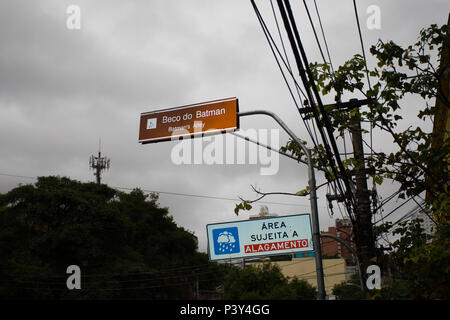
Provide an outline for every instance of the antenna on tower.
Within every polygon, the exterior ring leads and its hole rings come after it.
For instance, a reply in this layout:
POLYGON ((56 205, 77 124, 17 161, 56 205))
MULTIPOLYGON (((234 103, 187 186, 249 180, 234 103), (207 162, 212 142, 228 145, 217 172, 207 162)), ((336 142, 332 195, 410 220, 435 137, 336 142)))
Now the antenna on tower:
POLYGON ((89 163, 90 169, 91 169, 95 170, 94 175, 95 177, 96 175, 96 180, 97 184, 101 184, 101 172, 105 170, 109 170, 110 166, 110 159, 106 157, 102 157, 101 154, 101 139, 99 139, 99 147, 98 156, 91 155, 89 159, 89 163))

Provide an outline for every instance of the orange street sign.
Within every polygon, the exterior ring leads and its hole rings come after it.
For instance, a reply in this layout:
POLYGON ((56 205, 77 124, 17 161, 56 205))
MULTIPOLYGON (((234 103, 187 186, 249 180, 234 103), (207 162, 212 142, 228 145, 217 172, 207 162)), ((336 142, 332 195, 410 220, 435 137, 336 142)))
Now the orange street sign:
POLYGON ((238 99, 234 97, 232 98, 224 99, 189 105, 173 108, 141 113, 140 119, 139 142, 143 144, 148 143, 164 141, 182 137, 190 137, 201 136, 205 134, 212 134, 223 133, 237 130, 239 128, 238 107, 238 99))

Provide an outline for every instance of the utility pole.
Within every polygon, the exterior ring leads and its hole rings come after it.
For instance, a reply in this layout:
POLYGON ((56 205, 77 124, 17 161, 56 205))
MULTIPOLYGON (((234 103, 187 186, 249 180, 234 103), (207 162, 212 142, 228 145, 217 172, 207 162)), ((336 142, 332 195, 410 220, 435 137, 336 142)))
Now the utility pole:
MULTIPOLYGON (((434 117, 434 121, 431 146, 432 149, 439 148, 448 137, 450 128, 450 119, 449 104, 450 98, 449 91, 450 83, 449 84, 450 73, 450 17, 449 13, 447 25, 447 33, 443 45, 440 60, 440 65, 438 71, 440 78, 439 84, 440 88, 438 88, 435 105, 436 113, 434 117)), ((432 183, 432 177, 426 177, 428 186, 432 190, 437 188, 436 183, 432 183)), ((437 172, 436 168, 430 167, 428 168, 434 176, 440 176, 443 172, 437 172)), ((431 195, 429 191, 427 191, 425 200, 429 200, 431 195)), ((450 169, 450 162, 448 165, 450 169)))
MULTIPOLYGON (((371 193, 368 189, 367 180, 367 170, 365 166, 360 114, 359 109, 362 105, 367 105, 374 102, 374 99, 351 99, 347 102, 339 102, 325 107, 332 107, 336 109, 352 113, 349 124, 349 130, 352 137, 352 141, 354 157, 356 163, 354 177, 355 175, 355 184, 354 188, 356 204, 353 209, 355 214, 355 220, 353 224, 354 229, 355 241, 360 260, 365 266, 369 259, 376 256, 375 242, 373 233, 372 222, 372 214, 370 205, 371 203, 370 199, 371 193)), ((328 201, 336 200, 341 202, 346 195, 339 194, 337 195, 327 195, 328 201)), ((302 113, 308 114, 312 112, 310 106, 299 110, 302 113)))
POLYGON ((101 157, 100 145, 99 148, 98 156, 96 157, 93 155, 90 156, 89 163, 90 169, 96 170, 94 172, 94 176, 96 176, 96 183, 99 184, 101 183, 101 172, 110 168, 110 159, 106 157, 101 157))
POLYGON ((351 135, 355 162, 356 162, 355 173, 355 194, 356 198, 355 219, 356 221, 354 233, 358 252, 362 261, 363 265, 367 264, 369 259, 375 256, 375 244, 372 226, 372 216, 370 204, 370 193, 368 189, 367 182, 366 167, 365 167, 363 143, 359 109, 357 107, 350 119, 349 127, 351 135))

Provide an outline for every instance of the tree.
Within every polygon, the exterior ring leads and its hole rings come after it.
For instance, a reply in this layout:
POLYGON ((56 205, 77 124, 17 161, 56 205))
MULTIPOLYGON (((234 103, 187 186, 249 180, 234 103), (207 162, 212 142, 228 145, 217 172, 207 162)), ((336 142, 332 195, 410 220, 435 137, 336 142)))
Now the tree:
MULTIPOLYGON (((330 106, 326 111, 334 129, 341 135, 352 129, 350 125, 355 117, 360 121, 371 123, 373 130, 378 129, 389 134, 398 150, 390 153, 372 151, 370 156, 366 157, 366 165, 374 182, 380 185, 387 178, 399 183, 399 198, 417 197, 425 192, 430 196, 426 198, 427 209, 431 212, 430 216, 435 222, 438 229, 447 224, 450 210, 448 183, 448 175, 450 143, 446 136, 439 145, 433 145, 432 141, 437 135, 423 130, 421 125, 427 120, 432 122, 440 110, 434 106, 436 101, 442 103, 446 108, 450 107, 448 96, 444 91, 443 84, 448 82, 449 73, 444 71, 449 69, 445 48, 449 46, 446 40, 447 26, 432 25, 428 28, 421 30, 418 41, 404 49, 392 41, 386 42, 380 41, 369 50, 377 61, 377 67, 371 70, 367 69, 373 84, 370 88, 364 86, 367 65, 361 55, 356 55, 333 72, 328 64, 311 64, 315 79, 323 95, 334 95, 334 100, 339 102, 346 93, 359 94, 368 99, 374 99, 369 108, 353 109, 345 111, 330 106), (402 99, 409 94, 421 99, 422 105, 417 115, 417 121, 404 130, 398 130, 398 124, 401 119, 402 99), (435 67, 433 62, 439 61, 443 62, 439 67, 435 67)), ((348 177, 358 171, 358 162, 354 157, 350 157, 344 161, 348 177)), ((319 144, 313 153, 317 165, 326 163, 323 146, 319 144)), ((300 149, 292 140, 281 151, 289 151, 299 158, 304 157, 300 149)), ((326 173, 328 179, 335 179, 331 172, 326 173)))
POLYGON ((18 187, 0 197, 0 297, 15 299, 140 299, 147 298, 172 299, 192 297, 195 284, 198 278, 204 289, 213 288, 218 285, 226 270, 208 261, 206 254, 197 252, 197 239, 194 234, 176 225, 166 208, 160 208, 156 194, 146 195, 138 188, 126 194, 102 184, 84 183, 60 177, 39 177, 36 184, 18 187), (70 265, 78 265, 81 269, 81 290, 66 290, 66 268, 70 265))
POLYGON ((444 299, 448 300, 450 297, 450 290, 449 286, 450 280, 450 239, 448 230, 441 230, 441 233, 432 241, 431 237, 425 233, 421 225, 421 219, 414 219, 414 220, 401 223, 392 233, 400 235, 399 239, 392 244, 394 251, 387 256, 388 264, 391 275, 387 280, 380 290, 371 293, 372 299, 444 299))
POLYGON ((300 280, 296 278, 289 280, 282 274, 280 268, 274 264, 266 263, 259 266, 251 266, 244 269, 233 268, 229 271, 225 278, 224 287, 224 299, 249 300, 257 300, 261 299, 268 300, 311 300, 316 298, 316 289, 304 280, 300 280))
POLYGON ((337 296, 337 299, 342 300, 359 300, 364 298, 363 294, 361 291, 361 289, 358 275, 354 275, 348 282, 345 281, 340 283, 333 286, 332 290, 332 294, 337 296))

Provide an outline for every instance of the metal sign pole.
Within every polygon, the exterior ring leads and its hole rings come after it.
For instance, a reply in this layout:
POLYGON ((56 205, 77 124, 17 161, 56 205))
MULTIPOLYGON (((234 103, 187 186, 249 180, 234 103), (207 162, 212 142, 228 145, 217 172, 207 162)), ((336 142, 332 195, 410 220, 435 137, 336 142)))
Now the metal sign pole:
POLYGON ((338 237, 332 235, 326 234, 321 235, 322 238, 330 238, 335 240, 339 242, 345 246, 353 255, 354 256, 356 261, 356 265, 358 272, 360 283, 360 287, 363 294, 365 293, 365 289, 363 281, 363 278, 361 270, 360 263, 357 253, 347 242, 343 240, 338 237))
POLYGON ((312 161, 311 152, 291 130, 286 125, 277 115, 271 112, 263 110, 254 110, 256 111, 238 112, 238 117, 253 115, 266 115, 272 117, 285 131, 300 147, 307 156, 309 185, 310 191, 311 214, 312 220, 313 238, 313 242, 315 254, 317 280, 318 296, 318 300, 325 300, 325 295, 324 278, 323 269, 320 236, 317 201, 315 173, 312 161))

